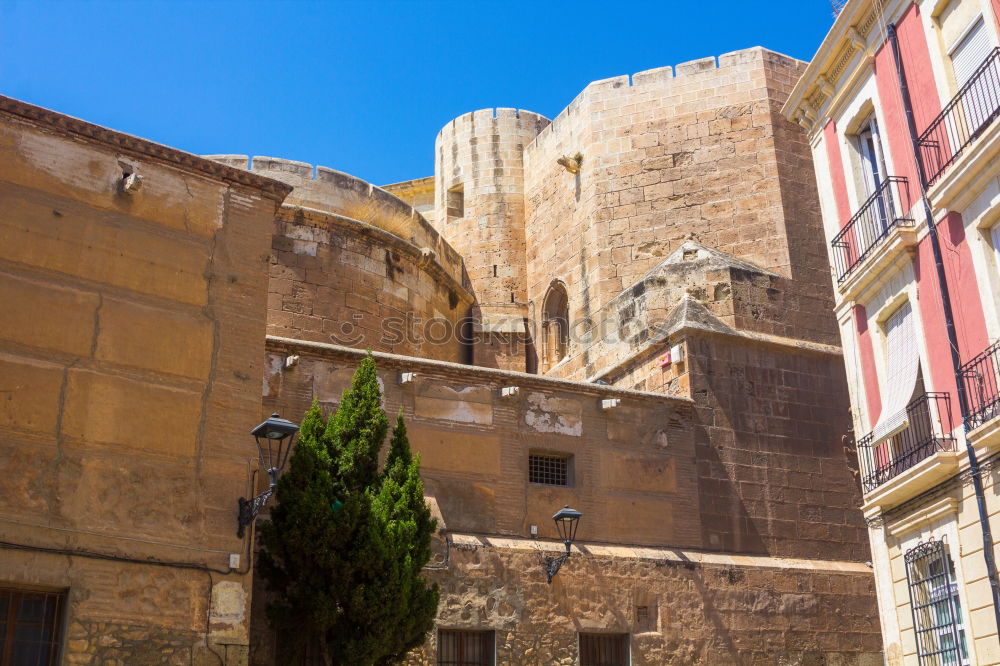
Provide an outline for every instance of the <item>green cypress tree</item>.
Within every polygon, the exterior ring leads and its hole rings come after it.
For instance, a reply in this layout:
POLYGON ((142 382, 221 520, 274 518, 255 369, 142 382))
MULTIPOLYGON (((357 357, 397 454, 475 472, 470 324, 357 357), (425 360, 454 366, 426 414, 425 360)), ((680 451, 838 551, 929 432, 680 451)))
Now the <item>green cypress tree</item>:
POLYGON ((423 642, 424 637, 432 628, 439 598, 437 586, 427 587, 420 577, 420 570, 431 558, 431 538, 437 525, 424 498, 423 485, 419 474, 420 458, 412 455, 401 410, 394 428, 380 492, 376 499, 375 508, 380 520, 386 527, 386 532, 394 535, 391 543, 395 551, 391 559, 399 569, 397 593, 401 602, 392 606, 390 620, 398 627, 390 638, 386 655, 377 663, 384 664, 397 663, 409 651, 423 642))
POLYGON ((299 660, 309 641, 323 634, 337 614, 337 602, 332 592, 336 575, 336 566, 330 559, 334 553, 325 545, 336 539, 330 508, 337 495, 328 448, 325 441, 325 421, 315 399, 300 425, 298 441, 289 461, 289 469, 279 478, 269 520, 260 523, 260 544, 262 548, 258 556, 258 570, 276 597, 268 606, 268 618, 281 639, 281 647, 291 660, 299 660))
POLYGON ((430 540, 436 525, 424 500, 418 458, 411 453, 401 413, 398 417, 386 463, 381 473, 377 462, 389 425, 382 407, 374 359, 370 354, 362 362, 336 413, 324 424, 316 403, 305 416, 289 470, 279 482, 271 521, 262 525, 259 569, 278 598, 269 606, 269 615, 290 664, 299 660, 308 640, 320 644, 328 664, 360 666, 398 663, 409 650, 421 644, 432 626, 438 602, 438 586, 427 586, 420 573, 430 557, 430 540))

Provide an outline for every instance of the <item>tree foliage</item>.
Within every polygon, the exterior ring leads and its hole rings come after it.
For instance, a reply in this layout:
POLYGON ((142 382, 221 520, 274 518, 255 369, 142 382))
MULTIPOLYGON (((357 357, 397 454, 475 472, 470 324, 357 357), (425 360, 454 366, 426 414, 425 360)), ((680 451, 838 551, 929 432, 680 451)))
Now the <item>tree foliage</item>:
POLYGON ((336 412, 326 421, 316 401, 302 419, 297 447, 291 457, 288 471, 279 479, 270 520, 261 523, 258 569, 275 596, 267 611, 285 661, 298 664, 309 645, 321 651, 327 664, 360 666, 399 663, 409 650, 421 644, 433 624, 439 597, 437 586, 425 583, 420 572, 431 556, 430 541, 436 526, 423 495, 418 456, 412 454, 401 412, 397 418, 385 463, 380 471, 378 461, 388 430, 388 420, 382 407, 374 360, 370 354, 361 363, 336 412))

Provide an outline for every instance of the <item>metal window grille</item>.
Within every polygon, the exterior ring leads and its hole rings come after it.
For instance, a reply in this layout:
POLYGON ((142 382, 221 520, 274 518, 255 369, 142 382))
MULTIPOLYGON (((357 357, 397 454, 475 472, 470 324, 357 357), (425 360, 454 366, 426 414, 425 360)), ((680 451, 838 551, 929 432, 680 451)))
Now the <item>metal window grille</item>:
POLYGON ((920 544, 905 553, 905 558, 910 599, 918 653, 919 665, 965 666, 969 663, 954 567, 944 542, 939 540, 932 540, 920 544))
POLYGON ((654 629, 654 625, 652 618, 651 607, 647 605, 640 605, 636 607, 636 624, 639 630, 646 631, 650 631, 654 629))
POLYGON ((444 666, 494 666, 494 651, 495 631, 474 631, 440 630, 438 638, 438 664, 444 666))
POLYGON ((955 449, 955 440, 951 433, 951 410, 949 393, 923 393, 910 402, 907 407, 908 426, 888 439, 880 441, 875 439, 875 432, 869 432, 859 440, 857 445, 861 468, 864 492, 870 492, 939 451, 950 451, 955 449))
POLYGON ((65 593, 31 591, 5 588, 0 588, 0 664, 14 666, 46 666, 58 664, 61 641, 61 628, 65 597, 65 593))
POLYGON ((966 430, 973 430, 1000 414, 1000 342, 995 342, 983 352, 963 366, 960 372, 965 388, 967 399, 966 413, 963 414, 966 430))
POLYGON ((837 276, 838 284, 843 283, 871 252, 889 237, 890 232, 897 227, 909 227, 913 225, 913 218, 903 217, 900 212, 908 198, 908 180, 902 177, 888 176, 831 241, 834 268, 837 276))
POLYGON ((529 458, 529 482, 549 485, 564 486, 569 486, 569 457, 531 454, 529 458))
POLYGON ((928 185, 937 180, 971 143, 982 134, 1000 114, 1000 48, 994 48, 979 67, 934 120, 929 125, 917 141, 928 185))
POLYGON ((618 635, 614 634, 579 634, 580 666, 629 666, 629 634, 618 635))

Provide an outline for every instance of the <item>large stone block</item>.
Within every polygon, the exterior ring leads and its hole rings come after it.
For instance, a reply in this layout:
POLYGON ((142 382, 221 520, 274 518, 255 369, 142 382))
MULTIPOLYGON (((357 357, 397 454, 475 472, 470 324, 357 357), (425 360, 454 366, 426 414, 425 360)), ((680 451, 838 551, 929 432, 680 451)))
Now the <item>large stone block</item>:
POLYGON ((0 278, 0 302, 4 307, 4 315, 0 319, 0 338, 25 345, 84 356, 88 356, 93 342, 94 313, 98 306, 99 298, 97 294, 88 291, 66 288, 39 281, 27 279, 4 273, 0 278))
POLYGON ((479 434, 471 438, 467 433, 450 431, 442 427, 425 427, 411 424, 407 429, 413 450, 421 455, 421 468, 427 470, 473 474, 496 475, 500 473, 500 465, 502 442, 500 436, 479 434))
POLYGON ((608 488, 653 493, 677 493, 677 482, 675 461, 662 455, 652 455, 639 452, 603 450, 600 455, 602 484, 608 488))
POLYGON ((154 455, 193 456, 198 447, 202 397, 200 392, 170 388, 128 378, 85 370, 71 370, 69 374, 68 391, 62 425, 65 435, 87 442, 122 445, 154 455))
POLYGON ((213 325, 200 310, 172 311, 117 299, 105 298, 101 306, 98 321, 99 330, 95 355, 100 360, 199 379, 206 379, 210 373, 214 346, 213 325))
POLYGON ((54 435, 58 418, 59 403, 64 371, 61 366, 22 357, 0 354, 0 426, 54 435))
POLYGON ((5 213, 0 219, 0 258, 96 282, 100 282, 193 305, 205 305, 207 297, 205 271, 208 261, 208 249, 205 245, 156 233, 123 217, 62 200, 48 199, 26 191, 21 196, 9 189, 0 189, 0 209, 5 213))

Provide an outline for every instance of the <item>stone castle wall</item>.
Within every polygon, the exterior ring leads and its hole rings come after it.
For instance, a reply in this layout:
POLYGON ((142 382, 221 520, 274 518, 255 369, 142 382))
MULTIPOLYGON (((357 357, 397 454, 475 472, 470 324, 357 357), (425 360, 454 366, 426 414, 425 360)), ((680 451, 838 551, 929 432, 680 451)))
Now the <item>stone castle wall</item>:
POLYGON ((613 300, 632 288, 689 239, 731 255, 784 278, 762 305, 742 313, 743 327, 836 345, 836 331, 829 307, 832 301, 822 239, 815 188, 802 177, 811 164, 803 135, 776 114, 804 63, 758 48, 710 58, 592 83, 525 149, 526 197, 529 301, 539 304, 554 279, 566 284, 570 300, 571 340, 569 358, 555 371, 559 376, 587 378, 606 372, 614 356, 588 349, 600 336, 594 325, 618 314, 606 310, 613 300), (557 158, 579 152, 584 156, 580 174, 572 175, 556 163, 557 158))
MULTIPOLYGON (((515 666, 554 664, 569 666, 579 663, 579 633, 629 634, 630 661, 634 666, 715 666, 723 664, 832 664, 878 666, 882 659, 871 572, 865 564, 715 555, 672 549, 585 546, 572 555, 549 585, 541 565, 544 554, 558 555, 558 544, 454 535, 446 566, 428 573, 442 588, 437 626, 444 629, 495 629, 496 663, 515 666)), ((436 665, 437 634, 435 630, 422 649, 413 652, 408 664, 436 665)))
POLYGON ((238 155, 211 155, 206 158, 241 169, 248 169, 253 173, 275 179, 293 186, 292 192, 285 201, 287 205, 304 207, 338 215, 380 228, 418 248, 426 249, 443 269, 459 282, 463 280, 463 258, 411 204, 381 188, 351 175, 325 167, 280 158, 238 155))
MULTIPOLYGON (((4 550, 0 582, 70 591, 67 636, 71 662, 244 662, 247 658, 249 575, 228 568, 228 554, 247 552, 234 535, 235 498, 253 493, 246 480, 256 454, 247 433, 265 409, 298 420, 314 398, 334 410, 365 348, 376 350, 388 413, 403 409, 414 448, 421 453, 427 496, 443 525, 431 574, 444 588, 438 627, 495 629, 500 663, 573 663, 578 631, 630 632, 635 663, 876 663, 878 643, 859 493, 839 438, 848 428, 846 393, 805 138, 776 113, 803 64, 759 48, 590 84, 555 121, 514 109, 481 110, 452 120, 436 138, 436 177, 379 188, 333 169, 273 158, 218 155, 208 161, 89 126, 85 139, 64 137, 66 119, 43 128, 20 115, 0 126, 0 296, 15 306, 0 327, 0 366, 14 389, 0 408, 0 424, 10 429, 0 504, 20 522, 0 522, 4 541, 54 550, 4 550), (554 281, 568 289, 571 332, 568 357, 543 376, 514 371, 535 369, 543 300, 554 281), (550 514, 565 503, 584 511, 578 549, 551 587, 538 564, 554 535, 550 514), (527 459, 532 452, 569 456, 573 481, 565 487, 529 483, 527 459), (140 193, 124 196, 114 186, 127 168, 146 176, 140 193), (583 162, 575 175, 555 161, 579 153, 583 162), (638 626, 636 607, 654 608, 653 622, 638 626), (137 560, 110 564, 97 558, 108 554, 137 560), (166 565, 168 560, 190 565, 187 575, 166 565)), ((433 659, 434 635, 414 663, 433 659)), ((253 620, 266 633, 259 594, 253 620)))
MULTIPOLYGON (((668 369, 666 383, 650 386, 657 393, 381 354, 376 355, 386 412, 403 411, 413 448, 420 453, 426 493, 441 523, 436 558, 427 574, 443 587, 437 628, 496 630, 498 663, 575 663, 578 631, 630 633, 634 663, 806 663, 835 656, 843 664, 879 664, 878 628, 863 523, 856 508, 859 494, 839 441, 829 430, 846 424, 846 411, 815 378, 839 367, 831 350, 797 351, 685 326, 687 362, 668 369), (549 514, 565 503, 584 512, 573 557, 549 587, 542 570, 543 555, 559 549, 549 514), (534 451, 572 456, 573 481, 567 488, 529 484, 527 458, 534 451), (637 605, 654 609, 651 625, 638 627, 637 605), (682 387, 694 400, 664 395, 682 387), (518 386, 517 395, 503 398, 501 388, 518 386), (601 408, 607 397, 621 400, 613 407, 601 408), (416 373, 411 381, 401 385, 402 372, 416 373)), ((328 410, 335 409, 364 352, 347 348, 269 338, 264 406, 290 414, 304 411, 314 397, 328 410)), ((410 663, 435 663, 436 632, 410 663)), ((273 653, 273 639, 263 639, 254 649, 263 665, 273 653)), ((635 377, 648 370, 639 364, 635 377)))
POLYGON ((210 651, 231 644, 235 662, 247 653, 250 580, 246 567, 250 540, 236 538, 236 500, 248 492, 249 464, 257 450, 247 431, 259 422, 268 254, 273 216, 288 187, 171 149, 0 97, 0 300, 6 309, 0 328, 0 585, 67 593, 65 663, 218 663, 210 651), (143 186, 130 195, 120 191, 124 173, 141 175, 143 186), (237 568, 230 568, 230 553, 241 556, 237 568))
MULTIPOLYGON (((460 257, 430 226, 411 204, 352 176, 321 167, 286 160, 253 157, 252 173, 265 174, 295 186, 274 220, 268 303, 268 334, 464 363, 471 355, 470 310, 475 300, 460 257)), ((247 168, 247 157, 213 155, 211 159, 240 168, 247 168)))
MULTIPOLYGON (((425 493, 434 499, 448 530, 526 537, 534 524, 542 537, 556 537, 551 514, 567 503, 588 515, 578 538, 594 542, 701 546, 701 535, 689 400, 681 398, 557 380, 526 374, 376 354, 385 411, 391 415, 403 410, 412 447, 421 455, 425 493), (528 483, 528 455, 539 451, 570 457, 571 481, 566 487, 528 483), (602 410, 601 400, 618 397, 620 405, 602 410), (416 377, 408 384, 400 384, 401 372, 416 372, 416 377), (518 386, 517 395, 501 397, 502 387, 518 386)), ((304 413, 314 397, 325 410, 335 410, 364 353, 359 350, 270 338, 264 397, 264 407, 290 414, 304 413), (284 360, 291 354, 300 358, 295 366, 287 368, 284 360)))
POLYGON ((449 122, 439 133, 435 142, 435 225, 463 257, 477 301, 478 330, 486 334, 475 346, 475 364, 523 371, 530 368, 523 342, 511 343, 510 336, 524 335, 528 298, 526 272, 525 206, 524 199, 525 166, 523 160, 523 149, 550 121, 530 111, 500 108, 481 110, 465 114, 449 122))

